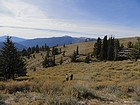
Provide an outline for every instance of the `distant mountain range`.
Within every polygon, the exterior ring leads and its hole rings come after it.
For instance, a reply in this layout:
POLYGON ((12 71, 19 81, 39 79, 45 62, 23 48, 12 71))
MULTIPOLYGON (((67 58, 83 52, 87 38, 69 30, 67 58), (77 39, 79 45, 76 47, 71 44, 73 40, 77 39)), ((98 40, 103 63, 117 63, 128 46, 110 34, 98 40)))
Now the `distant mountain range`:
MULTIPOLYGON (((25 39, 13 36, 10 37, 12 37, 12 41, 14 42, 16 47, 20 50, 22 50, 24 48, 32 47, 37 45, 41 46, 46 44, 47 45, 51 47, 52 46, 60 45, 69 44, 82 42, 89 41, 94 41, 97 39, 91 38, 82 37, 78 38, 69 36, 56 37, 48 38, 41 38, 29 39, 25 39)), ((0 49, 3 45, 2 41, 3 42, 4 42, 6 38, 6 36, 2 36, 1 38, 0 36, 0 49)))
MULTIPOLYGON (((27 47, 18 43, 15 43, 16 48, 20 51, 21 51, 25 48, 26 50, 27 47)), ((3 46, 3 42, 0 42, 0 50, 3 46)))
MULTIPOLYGON (((13 36, 11 36, 13 42, 19 43, 18 42, 26 41, 27 39, 17 37, 13 36)), ((8 36, 1 36, 0 38, 0 42, 4 42, 7 37, 8 36)))

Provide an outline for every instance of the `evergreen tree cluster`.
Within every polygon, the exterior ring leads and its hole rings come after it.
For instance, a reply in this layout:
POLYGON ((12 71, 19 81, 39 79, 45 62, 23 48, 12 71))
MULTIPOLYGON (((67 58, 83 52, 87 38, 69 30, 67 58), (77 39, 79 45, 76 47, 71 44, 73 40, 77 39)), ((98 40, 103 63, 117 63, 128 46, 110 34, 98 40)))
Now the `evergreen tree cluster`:
POLYGON ((40 47, 38 45, 31 47, 30 47, 27 49, 24 48, 21 52, 22 56, 26 56, 28 58, 32 57, 31 56, 31 54, 36 53, 40 53, 40 51, 46 51, 50 50, 49 45, 48 47, 45 43, 45 45, 40 47))
POLYGON ((119 40, 112 37, 111 36, 108 40, 106 35, 103 40, 99 37, 98 37, 97 41, 94 45, 94 55, 97 59, 102 60, 117 60, 117 54, 120 49, 120 45, 119 40))
POLYGON ((137 38, 137 42, 133 45, 133 43, 132 42, 128 42, 128 44, 127 44, 129 48, 133 48, 131 53, 129 55, 130 60, 131 59, 135 59, 136 62, 138 58, 139 60, 140 56, 140 38, 137 38))
POLYGON ((49 67, 54 66, 56 65, 55 60, 55 55, 54 55, 51 57, 47 56, 49 55, 47 53, 44 60, 42 63, 43 67, 45 68, 49 67))
POLYGON ((5 40, 4 45, 0 51, 0 77, 2 77, 6 79, 12 79, 14 80, 16 76, 25 76, 26 74, 26 67, 25 60, 20 54, 17 49, 14 45, 14 44, 11 39, 12 38, 8 36, 6 39, 6 42, 5 40))
MULTIPOLYGON (((61 53, 62 53, 60 48, 60 53, 58 49, 58 48, 54 46, 54 48, 53 46, 50 54, 50 49, 47 49, 45 58, 43 62, 42 63, 43 67, 45 68, 49 67, 54 66, 56 65, 55 61, 56 63, 55 58, 55 56, 61 53)), ((62 60, 62 58, 60 59, 62 60)), ((61 62, 62 65, 62 61, 61 62)))
POLYGON ((73 54, 71 56, 71 62, 76 62, 77 60, 77 55, 79 55, 79 47, 77 45, 76 51, 74 50, 73 54))

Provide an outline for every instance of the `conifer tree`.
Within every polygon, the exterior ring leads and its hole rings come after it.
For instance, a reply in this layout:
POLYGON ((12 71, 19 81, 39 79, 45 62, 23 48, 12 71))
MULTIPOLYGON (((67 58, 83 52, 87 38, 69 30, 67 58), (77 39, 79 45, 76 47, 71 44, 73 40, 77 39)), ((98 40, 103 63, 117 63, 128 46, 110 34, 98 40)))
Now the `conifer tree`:
POLYGON ((134 49, 132 51, 129 55, 130 59, 135 59, 136 62, 138 58, 139 60, 140 56, 140 38, 137 38, 137 41, 135 45, 134 44, 134 49))
POLYGON ((100 37, 98 37, 97 41, 94 45, 94 56, 98 59, 100 59, 101 55, 101 47, 102 43, 100 37))
POLYGON ((24 48, 21 52, 22 56, 28 56, 28 53, 26 49, 24 48))
POLYGON ((37 49, 33 46, 31 49, 31 54, 33 54, 36 50, 37 49))
POLYGON ((71 57, 71 62, 76 62, 76 56, 77 56, 75 51, 74 49, 73 55, 71 57))
POLYGON ((57 55, 58 53, 58 48, 54 47, 52 49, 52 55, 57 55))
POLYGON ((44 50, 47 51, 48 49, 48 47, 45 42, 45 45, 44 50))
POLYGON ((120 43, 118 39, 115 39, 114 42, 114 60, 118 60, 117 59, 118 52, 120 48, 120 43))
POLYGON ((11 37, 7 36, 6 41, 5 40, 4 45, 1 50, 1 58, 0 56, 1 60, 0 65, 1 65, 1 69, 3 69, 2 73, 6 80, 7 79, 13 79, 13 80, 15 79, 15 75, 21 76, 25 76, 26 74, 26 66, 25 61, 21 56, 17 49, 14 45, 14 44, 11 39, 11 37))
POLYGON ((60 66, 63 62, 63 58, 61 56, 60 62, 60 66))
POLYGON ((47 53, 44 60, 42 63, 42 64, 44 68, 49 67, 49 57, 47 53))
POLYGON ((36 51, 36 53, 39 53, 39 46, 37 44, 35 49, 36 51))
POLYGON ((76 55, 79 55, 79 46, 77 46, 76 51, 76 55))
POLYGON ((128 49, 129 48, 132 48, 133 46, 133 44, 130 40, 127 44, 128 49))
POLYGON ((90 61, 90 54, 87 54, 87 55, 84 61, 85 63, 89 63, 90 61))
POLYGON ((121 43, 120 48, 121 51, 124 47, 123 43, 121 43))
POLYGON ((103 40, 103 44, 101 50, 101 59, 103 60, 107 60, 108 47, 108 43, 107 36, 105 36, 103 40))
POLYGON ((32 51, 30 47, 27 49, 27 50, 30 55, 32 51))
POLYGON ((108 41, 108 58, 107 56, 108 60, 113 60, 114 58, 114 38, 110 37, 108 41))
POLYGON ((55 66, 56 65, 55 60, 55 56, 54 54, 52 58, 52 62, 51 66, 55 66))
POLYGON ((64 49, 66 47, 64 43, 63 45, 64 49))

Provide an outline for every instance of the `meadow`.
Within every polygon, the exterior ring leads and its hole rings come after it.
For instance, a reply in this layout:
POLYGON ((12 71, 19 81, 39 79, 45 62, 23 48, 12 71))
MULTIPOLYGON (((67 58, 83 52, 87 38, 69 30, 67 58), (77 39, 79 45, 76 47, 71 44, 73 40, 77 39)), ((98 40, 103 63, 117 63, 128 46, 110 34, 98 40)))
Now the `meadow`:
MULTIPOLYGON (((92 53, 93 49, 94 42, 86 42, 82 43, 67 45, 64 49, 63 45, 57 48, 62 48, 62 51, 66 51, 66 55, 63 58, 64 61, 62 65, 59 65, 59 61, 62 55, 56 56, 57 61, 57 65, 53 67, 46 68, 42 68, 41 62, 42 62, 46 52, 42 52, 35 54, 35 58, 27 59, 27 66, 28 68, 27 72, 28 72, 26 77, 22 77, 18 78, 14 81, 10 80, 5 82, 0 81, 0 104, 17 105, 140 105, 140 59, 136 62, 130 60, 118 61, 99 61, 92 57, 92 63, 86 63, 82 62, 74 63, 70 62, 69 56, 73 53, 77 46, 79 46, 80 58, 82 61, 87 53, 92 53), (75 75, 72 81, 66 81, 65 78, 66 73, 75 75)), ((121 39, 122 43, 124 42, 128 42, 128 40, 121 39)))

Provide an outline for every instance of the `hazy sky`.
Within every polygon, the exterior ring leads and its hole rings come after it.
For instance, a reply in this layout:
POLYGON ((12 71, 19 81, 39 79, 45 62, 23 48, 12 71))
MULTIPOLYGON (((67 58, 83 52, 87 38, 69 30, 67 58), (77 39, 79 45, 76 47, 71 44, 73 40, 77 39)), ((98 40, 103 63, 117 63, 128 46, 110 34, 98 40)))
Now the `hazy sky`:
POLYGON ((14 35, 20 37, 26 38, 45 37, 61 36, 68 35, 69 35, 77 37, 83 36, 81 37, 90 37, 97 38, 98 36, 102 37, 105 35, 119 37, 127 37, 140 36, 140 0, 0 0, 0 36, 5 35, 14 35))

